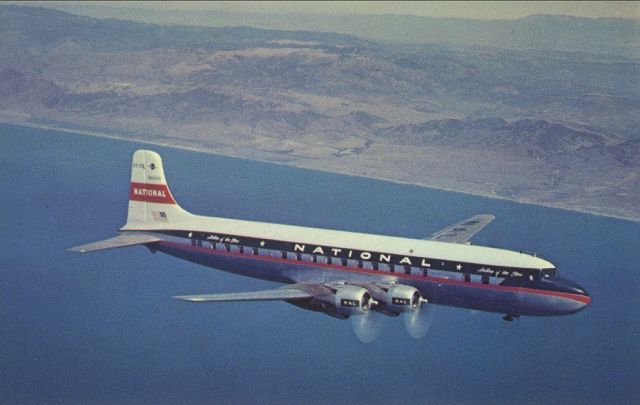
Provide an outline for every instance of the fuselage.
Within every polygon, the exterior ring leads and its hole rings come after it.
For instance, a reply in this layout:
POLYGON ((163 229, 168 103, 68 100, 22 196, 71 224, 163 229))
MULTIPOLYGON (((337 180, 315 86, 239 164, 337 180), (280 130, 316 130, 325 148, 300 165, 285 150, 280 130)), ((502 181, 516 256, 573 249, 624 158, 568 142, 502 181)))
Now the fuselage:
POLYGON ((559 277, 553 264, 543 259, 528 254, 489 247, 295 226, 190 215, 183 221, 166 224, 161 220, 141 226, 131 223, 122 228, 122 232, 145 232, 156 236, 162 240, 149 246, 154 251, 158 251, 224 271, 256 278, 288 284, 347 282, 352 283, 375 284, 399 283, 415 287, 430 303, 515 315, 547 316, 576 313, 590 302, 588 294, 577 284, 559 277))

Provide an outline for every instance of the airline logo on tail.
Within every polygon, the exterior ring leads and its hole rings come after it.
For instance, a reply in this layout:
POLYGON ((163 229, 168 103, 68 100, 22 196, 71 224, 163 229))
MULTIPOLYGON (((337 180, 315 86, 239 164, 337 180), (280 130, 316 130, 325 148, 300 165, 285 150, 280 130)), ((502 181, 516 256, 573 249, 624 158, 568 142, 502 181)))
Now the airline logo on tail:
POLYGON ((129 200, 168 204, 176 204, 166 184, 158 184, 138 183, 132 182, 130 189, 129 200))

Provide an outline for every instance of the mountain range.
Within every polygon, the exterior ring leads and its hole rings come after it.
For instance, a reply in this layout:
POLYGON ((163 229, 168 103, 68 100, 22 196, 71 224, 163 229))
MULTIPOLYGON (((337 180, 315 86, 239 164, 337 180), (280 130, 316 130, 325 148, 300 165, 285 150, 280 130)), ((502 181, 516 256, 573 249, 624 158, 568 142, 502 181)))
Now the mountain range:
POLYGON ((306 30, 269 30, 245 26, 228 27, 182 26, 86 17, 46 8, 0 5, 0 117, 3 121, 70 128, 300 166, 387 179, 624 217, 640 220, 640 164, 637 159, 640 142, 640 60, 635 49, 638 22, 627 20, 538 16, 506 22, 432 21, 421 17, 406 27, 407 36, 421 41, 372 35, 379 18, 381 27, 399 16, 362 17, 361 36, 355 23, 337 33, 318 32, 310 22, 306 30), (464 37, 442 34, 465 26, 464 37), (427 29, 441 34, 418 34, 427 29))

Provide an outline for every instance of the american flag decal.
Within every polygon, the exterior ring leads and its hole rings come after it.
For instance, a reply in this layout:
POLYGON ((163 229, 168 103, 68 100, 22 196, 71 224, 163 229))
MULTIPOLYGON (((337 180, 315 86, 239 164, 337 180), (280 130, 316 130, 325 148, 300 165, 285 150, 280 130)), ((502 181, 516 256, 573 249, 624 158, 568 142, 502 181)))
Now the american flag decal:
POLYGON ((156 221, 160 221, 164 222, 168 221, 168 218, 165 212, 161 211, 152 211, 152 215, 154 220, 156 221))

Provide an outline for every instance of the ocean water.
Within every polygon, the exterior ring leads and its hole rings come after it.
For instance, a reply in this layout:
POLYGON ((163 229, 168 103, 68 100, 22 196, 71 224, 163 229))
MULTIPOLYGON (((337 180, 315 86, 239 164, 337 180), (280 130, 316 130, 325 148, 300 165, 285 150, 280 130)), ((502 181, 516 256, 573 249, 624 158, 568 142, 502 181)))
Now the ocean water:
POLYGON ((0 125, 0 403, 139 403, 381 403, 419 401, 431 403, 640 403, 640 269, 640 223, 391 183, 173 149, 10 125, 0 125), (438 306, 429 335, 419 341, 409 338, 400 319, 388 319, 379 340, 366 345, 357 340, 349 322, 306 311, 281 302, 192 304, 171 300, 171 295, 253 290, 276 286, 267 282, 231 275, 137 247, 82 255, 65 252, 69 247, 109 237, 125 222, 131 154, 141 146, 161 152, 172 193, 183 207, 194 213, 421 238, 459 219, 479 213, 492 213, 498 218, 474 239, 477 243, 535 252, 555 263, 561 274, 582 284, 592 296, 592 305, 576 315, 552 318, 524 318, 508 324, 499 315, 438 306))

